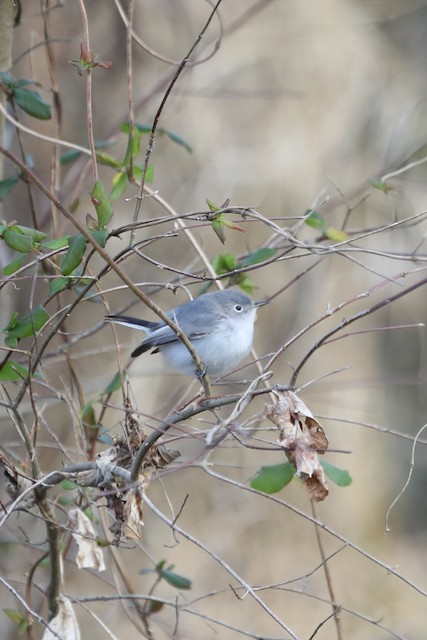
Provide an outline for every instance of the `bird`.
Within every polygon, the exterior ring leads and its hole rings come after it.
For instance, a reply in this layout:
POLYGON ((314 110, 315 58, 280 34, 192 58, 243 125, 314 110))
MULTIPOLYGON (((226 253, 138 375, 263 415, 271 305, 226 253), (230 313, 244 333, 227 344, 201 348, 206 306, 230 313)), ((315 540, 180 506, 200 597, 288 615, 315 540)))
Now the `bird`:
MULTIPOLYGON (((203 374, 218 376, 234 368, 249 353, 252 346, 256 314, 258 307, 267 304, 268 300, 255 301, 240 290, 228 289, 204 294, 170 310, 166 314, 180 329, 192 343, 204 367, 203 374)), ((145 331, 147 336, 130 355, 134 358, 152 349, 152 353, 161 353, 169 365, 180 373, 200 378, 201 374, 185 344, 179 339, 174 331, 163 321, 154 322, 124 315, 106 315, 106 321, 145 331)))

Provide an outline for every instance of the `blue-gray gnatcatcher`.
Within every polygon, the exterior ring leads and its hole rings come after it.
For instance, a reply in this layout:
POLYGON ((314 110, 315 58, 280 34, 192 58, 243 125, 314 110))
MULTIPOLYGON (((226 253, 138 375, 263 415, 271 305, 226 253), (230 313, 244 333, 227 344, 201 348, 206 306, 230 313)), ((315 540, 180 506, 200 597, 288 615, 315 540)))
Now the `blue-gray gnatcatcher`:
MULTIPOLYGON (((175 322, 192 343, 204 366, 208 375, 219 375, 235 367, 249 352, 252 346, 255 319, 257 308, 268 301, 255 302, 243 292, 234 290, 225 290, 205 294, 168 311, 166 315, 175 322)), ((130 355, 136 357, 154 347, 153 353, 160 352, 171 366, 182 374, 199 376, 194 361, 186 347, 169 326, 162 322, 153 322, 122 315, 106 316, 106 320, 145 331, 149 335, 130 355)))

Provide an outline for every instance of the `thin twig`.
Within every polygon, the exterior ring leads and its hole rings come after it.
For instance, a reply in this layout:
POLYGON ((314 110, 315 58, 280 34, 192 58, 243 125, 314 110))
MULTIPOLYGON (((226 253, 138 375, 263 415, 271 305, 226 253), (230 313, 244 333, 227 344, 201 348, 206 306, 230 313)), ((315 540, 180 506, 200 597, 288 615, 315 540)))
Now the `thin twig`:
POLYGON ((52 629, 47 621, 29 606, 16 589, 15 589, 7 582, 0 576, 0 582, 17 600, 28 613, 32 617, 40 623, 44 627, 49 630, 52 635, 60 640, 61 640, 59 635, 52 629))
MULTIPOLYGON (((86 112, 89 146, 91 154, 92 172, 94 180, 98 180, 98 170, 95 145, 93 131, 92 95, 92 73, 89 66, 86 70, 86 112)), ((85 61, 88 62, 91 57, 91 53, 89 37, 89 28, 86 10, 84 0, 79 0, 79 4, 82 18, 84 36, 83 37, 82 50, 85 56, 85 61)))
MULTIPOLYGON (((334 619, 338 640, 343 640, 341 626, 341 622, 339 614, 340 610, 340 606, 336 604, 336 600, 332 581, 332 577, 329 568, 328 561, 318 527, 314 526, 316 539, 322 561, 322 565, 333 610, 331 616, 329 616, 320 624, 323 624, 332 617, 334 617, 334 619)), ((316 510, 316 506, 313 500, 310 501, 313 517, 317 520, 318 518, 316 510)), ((313 638, 316 634, 321 625, 315 630, 315 631, 310 638, 313 638)))
MULTIPOLYGON (((132 22, 126 14, 119 0, 114 0, 117 10, 125 25, 131 37, 140 48, 148 53, 153 57, 161 61, 171 65, 178 66, 183 62, 179 60, 174 60, 163 55, 156 51, 140 38, 133 29, 132 22)), ((223 29, 219 13, 216 13, 220 28, 220 34, 213 46, 212 51, 202 58, 191 61, 187 61, 187 67, 198 66, 208 61, 215 55, 219 48, 222 37, 222 33, 223 29)))
POLYGON ((385 523, 385 533, 389 533, 390 529, 388 525, 391 512, 394 507, 403 494, 406 490, 410 482, 415 466, 415 450, 417 443, 419 437, 423 431, 427 428, 427 424, 424 424, 421 428, 417 433, 414 439, 412 448, 411 459, 408 475, 404 485, 389 507, 386 514, 385 523))
MULTIPOLYGON (((325 531, 333 537, 342 542, 362 556, 375 564, 385 570, 388 574, 392 575, 410 587, 415 591, 425 597, 427 597, 427 590, 422 588, 405 576, 397 571, 395 567, 387 564, 378 558, 333 529, 323 522, 306 513, 297 507, 273 495, 262 493, 264 499, 271 501, 289 510, 309 522, 315 525, 325 531)), ((247 492, 260 495, 258 491, 229 477, 224 476, 215 472, 207 466, 204 466, 204 471, 209 475, 247 492)))
POLYGON ((354 322, 374 313, 379 310, 414 291, 427 283, 427 278, 423 278, 422 280, 389 297, 382 300, 368 308, 355 314, 349 318, 342 321, 323 336, 309 349, 300 362, 295 368, 290 383, 291 387, 296 386, 296 381, 300 372, 303 367, 314 353, 332 336, 354 322))
POLYGON ((144 160, 140 191, 140 196, 137 200, 132 221, 136 222, 138 218, 144 192, 145 180, 149 162, 154 146, 154 142, 160 117, 172 91, 178 79, 192 54, 196 48, 206 32, 220 5, 223 0, 217 0, 204 26, 195 40, 187 53, 182 60, 163 96, 159 107, 154 117, 153 123, 149 137, 147 148, 144 160))
POLYGON ((294 633, 288 625, 275 614, 257 594, 254 590, 231 566, 199 540, 186 531, 182 529, 160 511, 148 497, 144 493, 144 502, 160 519, 171 527, 175 531, 194 544, 205 552, 226 571, 241 585, 271 618, 295 640, 299 640, 298 636, 294 633))

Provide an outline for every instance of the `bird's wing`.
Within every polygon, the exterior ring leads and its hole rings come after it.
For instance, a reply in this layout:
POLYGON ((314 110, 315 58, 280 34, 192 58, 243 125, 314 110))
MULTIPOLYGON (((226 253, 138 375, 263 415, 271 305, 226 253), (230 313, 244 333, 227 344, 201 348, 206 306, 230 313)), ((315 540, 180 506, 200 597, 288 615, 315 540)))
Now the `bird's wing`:
MULTIPOLYGON (((131 354, 132 357, 136 357, 149 350, 155 347, 153 354, 159 351, 158 347, 167 344, 179 341, 179 339, 169 326, 165 325, 156 330, 141 343, 131 354)), ((194 331, 186 337, 191 341, 195 341, 207 335, 207 332, 198 331, 194 331)))
MULTIPOLYGON (((162 323, 158 323, 123 315, 113 315, 104 317, 106 320, 115 323, 141 330, 146 330, 151 333, 131 354, 132 357, 136 357, 149 350, 155 347, 155 352, 159 351, 157 347, 170 343, 175 342, 179 339, 173 330, 169 326, 162 323)), ((199 331, 193 331, 187 335, 190 341, 196 340, 207 335, 207 332, 199 331)), ((172 317, 173 321, 178 318, 172 317)), ((176 315, 179 316, 178 312, 176 315)))

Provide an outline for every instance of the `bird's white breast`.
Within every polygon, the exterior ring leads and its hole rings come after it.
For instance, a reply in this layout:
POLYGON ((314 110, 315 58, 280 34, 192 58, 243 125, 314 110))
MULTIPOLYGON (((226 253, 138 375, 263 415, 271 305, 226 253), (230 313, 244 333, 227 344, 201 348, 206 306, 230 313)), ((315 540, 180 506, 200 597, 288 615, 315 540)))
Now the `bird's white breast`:
MULTIPOLYGON (((255 307, 244 314, 230 318, 222 319, 210 335, 193 340, 193 345, 206 368, 208 375, 219 375, 234 368, 249 352, 252 346, 256 311, 255 307)), ((159 349, 171 366, 183 373, 189 375, 194 375, 196 366, 189 352, 181 342, 174 342, 159 346, 159 349)))

